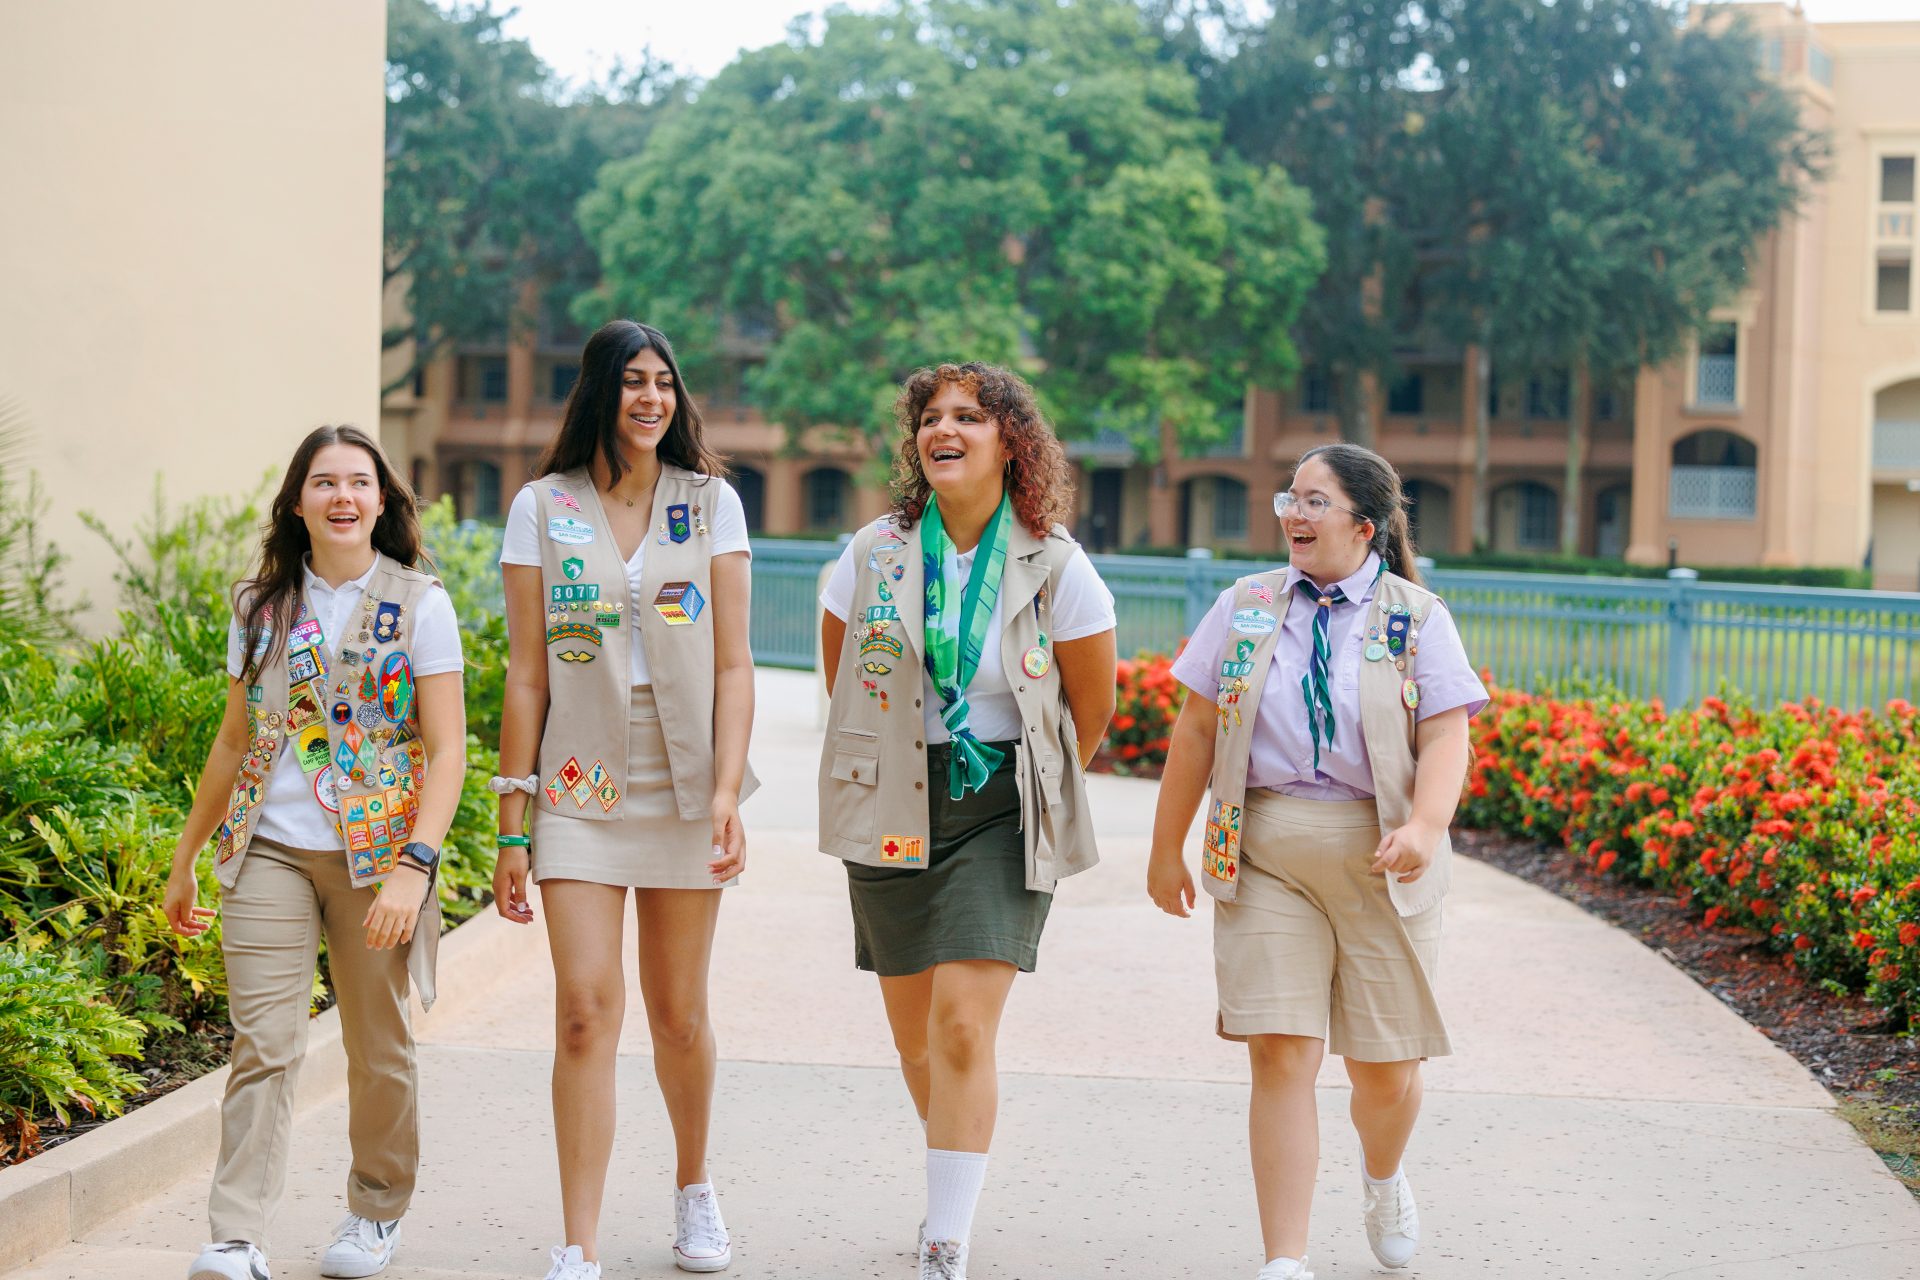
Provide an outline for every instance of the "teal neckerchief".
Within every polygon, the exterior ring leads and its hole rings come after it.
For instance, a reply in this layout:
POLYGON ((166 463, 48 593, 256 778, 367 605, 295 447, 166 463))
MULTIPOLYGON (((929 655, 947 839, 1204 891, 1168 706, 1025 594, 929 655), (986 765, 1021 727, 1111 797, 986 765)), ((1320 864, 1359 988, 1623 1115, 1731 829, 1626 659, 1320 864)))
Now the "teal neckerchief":
POLYGON ((941 700, 941 718, 952 738, 948 783, 950 799, 960 800, 969 789, 978 792, 1004 758, 1003 752, 979 741, 968 725, 969 707, 964 693, 979 665, 1005 565, 1011 520, 1009 501, 1005 494, 983 533, 957 610, 952 599, 960 587, 957 550, 945 530, 936 498, 930 495, 922 519, 920 541, 924 564, 925 667, 941 700))

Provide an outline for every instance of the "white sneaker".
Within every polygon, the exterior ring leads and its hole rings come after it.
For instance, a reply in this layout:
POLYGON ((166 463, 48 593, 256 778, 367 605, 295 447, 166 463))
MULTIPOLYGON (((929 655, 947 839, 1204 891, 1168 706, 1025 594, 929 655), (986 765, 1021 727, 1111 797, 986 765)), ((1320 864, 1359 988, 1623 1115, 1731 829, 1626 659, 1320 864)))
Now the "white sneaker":
POLYGON ((351 1212, 336 1226, 333 1240, 324 1253, 320 1265, 321 1276, 347 1278, 351 1280, 376 1275, 387 1267, 392 1258, 400 1236, 399 1219, 383 1222, 372 1220, 351 1212))
POLYGON ((188 1280, 271 1280, 265 1254, 251 1243, 238 1241, 209 1243, 189 1267, 188 1280))
POLYGON ((1416 1203, 1406 1176, 1402 1171, 1389 1184, 1377 1185, 1363 1177, 1363 1200, 1365 1227, 1371 1248, 1381 1265, 1390 1269, 1405 1268, 1417 1248, 1419 1237, 1419 1223, 1416 1203))
POLYGON ((724 1224, 712 1184, 694 1184, 677 1190, 675 1198, 676 1229, 673 1261, 680 1269, 691 1272, 712 1272, 725 1269, 731 1262, 730 1236, 724 1224))
POLYGON ((966 1245, 951 1241, 926 1241, 923 1237, 919 1255, 917 1280, 965 1280, 965 1269, 968 1250, 966 1245))
POLYGON ((584 1261, 583 1252, 580 1246, 553 1246, 550 1254, 552 1265, 543 1280, 600 1280, 601 1272, 600 1263, 584 1261))
POLYGON ((1265 1264, 1257 1274, 1256 1280, 1314 1280, 1313 1273, 1306 1269, 1307 1258, 1304 1254, 1298 1261, 1284 1258, 1273 1260, 1265 1264))

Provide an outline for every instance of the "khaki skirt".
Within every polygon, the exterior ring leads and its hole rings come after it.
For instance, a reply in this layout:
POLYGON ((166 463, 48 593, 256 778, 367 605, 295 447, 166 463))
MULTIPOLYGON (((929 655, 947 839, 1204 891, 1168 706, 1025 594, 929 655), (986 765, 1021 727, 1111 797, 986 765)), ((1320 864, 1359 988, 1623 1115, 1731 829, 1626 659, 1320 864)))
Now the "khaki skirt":
POLYGON ((625 887, 709 889, 720 887, 715 885, 707 866, 713 859, 712 825, 709 819, 681 820, 673 791, 668 753, 651 685, 633 685, 630 707, 628 778, 615 819, 598 821, 571 817, 535 806, 531 822, 531 868, 535 882, 553 879, 579 880, 625 887))
POLYGON ((1368 871, 1382 836, 1375 801, 1318 801, 1253 790, 1247 794, 1236 901, 1214 903, 1214 941, 1219 1000, 1217 1032, 1230 1040, 1271 1033, 1326 1039, 1330 1052, 1362 1062, 1388 1062, 1449 1055, 1452 1049, 1435 996, 1441 926, 1441 906, 1403 919, 1389 900, 1385 877, 1368 871))

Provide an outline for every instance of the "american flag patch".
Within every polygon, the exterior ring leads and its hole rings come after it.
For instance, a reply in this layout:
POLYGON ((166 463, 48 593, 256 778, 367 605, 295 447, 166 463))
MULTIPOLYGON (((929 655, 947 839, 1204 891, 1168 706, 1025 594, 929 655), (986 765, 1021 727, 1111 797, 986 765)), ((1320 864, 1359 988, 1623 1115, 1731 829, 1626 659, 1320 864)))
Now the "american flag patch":
POLYGON ((1258 583, 1249 585, 1249 593, 1252 597, 1270 605, 1274 603, 1274 592, 1270 585, 1258 583))
POLYGON ((571 493, 558 488, 551 488, 550 492, 553 499, 559 507, 577 512, 582 511, 579 502, 571 493))

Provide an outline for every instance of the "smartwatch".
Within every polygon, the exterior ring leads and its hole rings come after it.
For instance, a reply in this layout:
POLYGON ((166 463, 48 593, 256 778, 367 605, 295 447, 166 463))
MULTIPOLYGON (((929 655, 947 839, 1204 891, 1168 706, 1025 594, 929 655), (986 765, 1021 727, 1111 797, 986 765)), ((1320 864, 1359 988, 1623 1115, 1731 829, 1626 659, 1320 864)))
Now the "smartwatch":
POLYGON ((433 846, 423 842, 413 841, 404 845, 398 853, 399 859, 425 872, 430 876, 434 873, 440 854, 439 850, 433 846))

